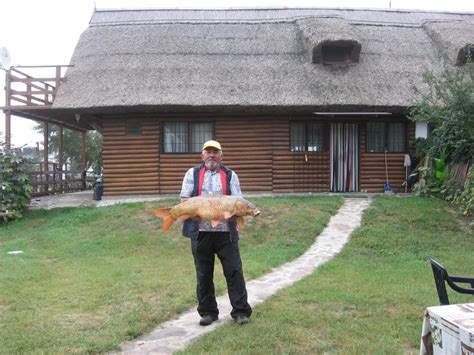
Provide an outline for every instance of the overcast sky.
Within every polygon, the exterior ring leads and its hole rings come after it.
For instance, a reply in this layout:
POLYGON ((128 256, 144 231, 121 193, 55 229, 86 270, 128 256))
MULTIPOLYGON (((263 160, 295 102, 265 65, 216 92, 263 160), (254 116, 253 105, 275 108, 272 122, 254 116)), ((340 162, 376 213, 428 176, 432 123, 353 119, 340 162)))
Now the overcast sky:
MULTIPOLYGON (((0 46, 9 49, 12 65, 49 65, 68 64, 80 35, 87 27, 92 14, 95 8, 236 8, 314 7, 375 8, 413 9, 458 12, 469 12, 474 13, 474 0, 328 0, 324 1, 312 0, 236 0, 229 1, 219 0, 148 0, 7 0, 2 0, 0 7, 0 46)), ((13 146, 34 145, 38 142, 42 142, 42 138, 31 128, 36 124, 32 121, 17 117, 12 117, 12 142, 13 146)), ((4 114, 0 111, 0 132, 4 132, 5 128, 4 114)), ((4 72, 0 71, 1 88, 4 86, 5 79, 4 72)), ((0 92, 0 106, 4 106, 4 93, 0 92)))

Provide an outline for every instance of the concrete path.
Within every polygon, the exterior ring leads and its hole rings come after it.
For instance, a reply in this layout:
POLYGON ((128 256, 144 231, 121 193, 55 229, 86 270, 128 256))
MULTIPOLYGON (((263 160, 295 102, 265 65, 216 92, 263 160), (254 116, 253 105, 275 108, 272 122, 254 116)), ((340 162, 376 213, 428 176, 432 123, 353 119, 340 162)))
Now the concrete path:
MULTIPOLYGON (((334 257, 343 247, 349 239, 351 234, 360 224, 363 211, 370 205, 370 199, 362 198, 347 198, 337 214, 331 218, 328 225, 316 239, 315 243, 300 257, 277 268, 260 278, 247 282, 247 287, 249 298, 249 303, 254 306, 264 301, 276 292, 313 273, 316 268, 334 257)), ((216 298, 220 312, 220 320, 207 327, 198 326, 199 316, 194 307, 175 320, 166 322, 156 328, 153 332, 134 341, 125 344, 122 349, 122 354, 167 354, 182 350, 188 345, 204 334, 212 331, 218 327, 231 320, 230 314, 231 308, 227 295, 216 298)))

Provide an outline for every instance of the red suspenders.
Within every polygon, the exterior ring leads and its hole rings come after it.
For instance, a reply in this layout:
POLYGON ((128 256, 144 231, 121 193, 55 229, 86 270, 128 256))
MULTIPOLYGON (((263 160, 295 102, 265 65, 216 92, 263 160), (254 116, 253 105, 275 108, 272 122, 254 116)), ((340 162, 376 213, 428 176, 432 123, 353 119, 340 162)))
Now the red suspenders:
MULTIPOLYGON (((204 180, 204 175, 206 170, 203 166, 199 171, 198 188, 198 196, 202 196, 202 188, 204 180)), ((222 169, 220 169, 220 173, 222 189, 224 195, 227 195, 227 177, 225 171, 222 169)))

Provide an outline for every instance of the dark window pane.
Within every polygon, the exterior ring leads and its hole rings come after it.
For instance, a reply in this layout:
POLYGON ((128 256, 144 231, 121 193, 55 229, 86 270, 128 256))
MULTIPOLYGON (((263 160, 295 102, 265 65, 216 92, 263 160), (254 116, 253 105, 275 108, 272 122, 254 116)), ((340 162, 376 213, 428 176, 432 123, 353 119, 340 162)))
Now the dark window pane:
POLYGON ((402 123, 389 123, 388 128, 388 152, 405 152, 405 125, 402 123))
POLYGON ((190 123, 191 146, 191 152, 200 152, 202 148, 203 143, 213 138, 213 127, 212 123, 190 123))
POLYGON ((352 46, 347 46, 327 45, 323 45, 321 49, 322 59, 323 64, 340 63, 344 63, 350 61, 353 48, 352 46))
POLYGON ((368 122, 366 126, 367 128, 367 135, 366 142, 367 140, 366 148, 368 152, 385 152, 385 122, 368 122))
POLYGON ((308 122, 308 143, 307 150, 310 151, 323 151, 324 149, 324 124, 319 122, 310 122, 312 121, 308 122))
POLYGON ((186 122, 165 122, 164 125, 164 153, 180 153, 188 151, 188 137, 187 126, 186 122))
POLYGON ((305 123, 303 122, 290 122, 290 150, 293 151, 305 151, 305 123))

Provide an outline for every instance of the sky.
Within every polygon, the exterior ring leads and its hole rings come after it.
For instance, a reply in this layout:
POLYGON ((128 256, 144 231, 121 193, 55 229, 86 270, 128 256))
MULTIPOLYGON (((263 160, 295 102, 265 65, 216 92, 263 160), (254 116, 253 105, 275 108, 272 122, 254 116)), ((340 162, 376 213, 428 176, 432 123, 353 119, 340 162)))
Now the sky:
MULTIPOLYGON (((12 65, 57 65, 68 64, 81 33, 87 28, 94 9, 129 8, 274 8, 284 7, 288 8, 303 7, 357 8, 410 9, 474 13, 474 0, 315 0, 147 0, 9 0, 3 0, 0 6, 0 47, 5 47, 9 52, 12 65)), ((12 117, 12 145, 16 147, 27 146, 36 146, 37 141, 42 145, 42 137, 32 128, 37 124, 33 121, 18 117, 12 117)), ((3 136, 5 129, 5 116, 0 110, 0 133, 3 141, 3 136)), ((5 73, 0 70, 0 87, 4 87, 5 79, 5 73)), ((0 96, 0 106, 4 105, 4 92, 0 96)))

